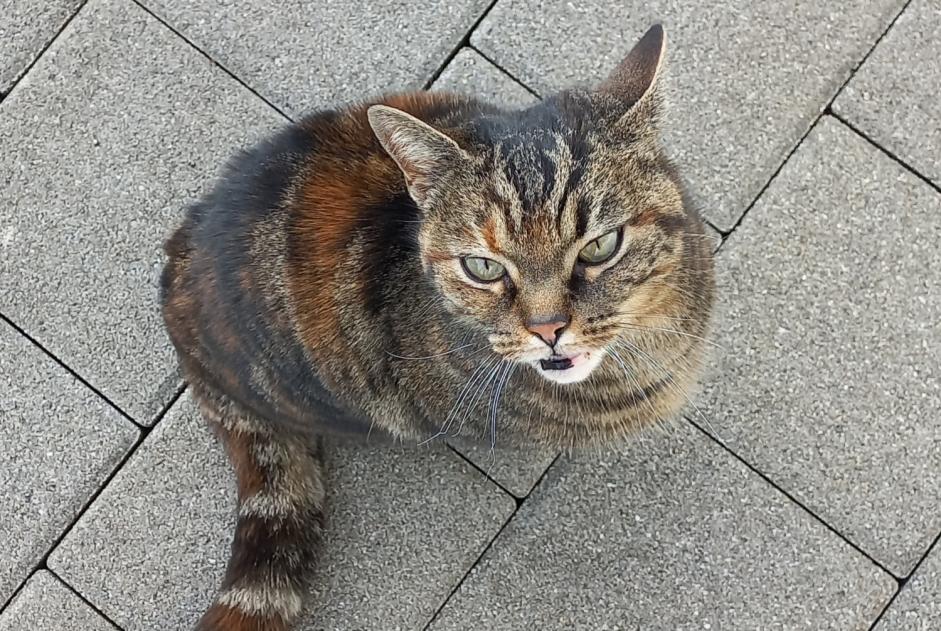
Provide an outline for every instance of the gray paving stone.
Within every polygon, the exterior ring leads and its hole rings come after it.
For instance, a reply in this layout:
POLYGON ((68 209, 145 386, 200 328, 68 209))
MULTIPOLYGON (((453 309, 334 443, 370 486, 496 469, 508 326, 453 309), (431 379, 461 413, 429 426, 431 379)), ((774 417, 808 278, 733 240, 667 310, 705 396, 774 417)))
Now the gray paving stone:
POLYGON ((854 0, 839 5, 771 0, 710 0, 696 3, 661 0, 643 2, 502 0, 472 35, 472 44, 542 95, 560 87, 601 79, 627 51, 652 22, 664 23, 668 36, 670 110, 666 122, 671 153, 683 167, 695 199, 720 229, 729 229, 759 191, 904 3, 900 0, 854 0))
POLYGON ((473 95, 497 104, 501 104, 512 108, 521 108, 536 102, 537 98, 471 48, 466 47, 461 49, 435 82, 431 89, 454 91, 473 95))
POLYGON ((932 631, 941 628, 941 546, 936 545, 932 553, 911 577, 876 627, 875 631, 932 631))
POLYGON ((41 52, 68 19, 82 5, 82 0, 7 0, 0 15, 0 95, 5 94, 20 75, 24 73, 29 65, 41 52))
POLYGON ((56 631, 117 631, 115 627, 97 613, 66 587, 54 576, 46 571, 39 571, 31 577, 22 590, 0 616, 0 631, 25 631, 29 630, 56 631))
POLYGON ((118 0, 91 0, 0 107, 0 146, 17 150, 0 152, 0 263, 0 300, 5 314, 134 418, 148 423, 178 387, 175 362, 157 307, 157 285, 163 258, 162 243, 188 203, 203 191, 231 151, 280 121, 275 113, 135 4, 118 0))
POLYGON ((937 96, 941 89, 941 5, 935 0, 917 0, 911 3, 836 100, 834 110, 884 147, 897 155, 936 183, 941 185, 941 109, 937 96))
POLYGON ((488 0, 457 0, 453 2, 403 2, 399 0, 379 0, 369 3, 368 10, 337 1, 310 3, 298 0, 280 3, 276 11, 268 0, 247 0, 236 3, 226 0, 208 0, 196 3, 185 0, 147 0, 147 5, 191 41, 281 109, 292 115, 383 92, 421 87, 489 4, 488 0))
MULTIPOLYGON (((358 448, 346 446, 331 451, 331 507, 322 564, 311 611, 301 629, 372 629, 419 628, 431 615, 512 512, 515 503, 450 451, 425 449, 418 453, 391 448, 358 448)), ((124 629, 185 628, 193 622, 208 603, 224 569, 233 523, 234 487, 223 453, 185 395, 50 557, 50 566, 124 629)))
POLYGON ((0 543, 4 562, 0 563, 0 605, 7 600, 116 465, 136 439, 137 431, 129 422, 4 322, 0 319, 0 425, 3 435, 0 445, 0 543))
POLYGON ((831 117, 824 117, 722 249, 718 258, 721 313, 715 330, 720 345, 700 406, 727 444, 898 576, 906 575, 941 528, 941 328, 937 316, 941 309, 941 277, 932 271, 941 268, 941 195, 831 117))
POLYGON ((616 452, 601 457, 560 462, 553 467, 432 625, 432 631, 538 629, 547 631, 602 630, 682 631, 697 629, 867 629, 894 591, 895 581, 688 423, 679 423, 670 435, 644 436, 616 452))

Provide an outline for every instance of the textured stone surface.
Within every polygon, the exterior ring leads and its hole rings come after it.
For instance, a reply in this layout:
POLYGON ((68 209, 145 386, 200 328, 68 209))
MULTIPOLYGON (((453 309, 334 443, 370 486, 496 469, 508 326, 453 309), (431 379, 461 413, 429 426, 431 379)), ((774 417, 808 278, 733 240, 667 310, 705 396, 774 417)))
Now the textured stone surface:
POLYGON ((934 550, 911 577, 876 627, 876 631, 931 631, 941 628, 941 548, 936 544, 934 550))
POLYGON ((144 423, 154 418, 179 384, 171 347, 165 335, 157 304, 158 279, 163 259, 162 244, 186 204, 205 189, 230 152, 279 121, 275 113, 133 3, 116 0, 95 0, 85 7, 0 108, 0 147, 17 147, 0 154, 0 267, 0 300, 5 314, 133 417, 144 423))
MULTIPOLYGON (((330 450, 330 512, 320 571, 309 616, 300 629, 345 628, 367 629, 418 628, 429 618, 513 511, 513 501, 447 449, 408 451, 391 448, 358 448, 347 446, 330 450)), ((190 626, 205 607, 222 576, 233 526, 234 486, 223 452, 196 414, 187 394, 183 397, 50 558, 50 567, 128 631, 160 627, 183 628, 190 626)))
POLYGON ((551 631, 615 629, 655 631, 718 629, 867 629, 894 591, 896 582, 690 425, 681 422, 670 435, 648 435, 620 451, 592 460, 559 461, 552 469, 432 625, 433 631, 537 629, 551 631))
POLYGON ((0 605, 8 599, 112 470, 136 438, 137 432, 131 424, 8 325, 0 319, 0 516, 0 548, 3 560, 0 564, 0 605))
POLYGON ((941 195, 829 116, 813 132, 722 249, 718 261, 720 295, 724 305, 716 328, 720 350, 701 407, 731 448, 762 470, 826 521, 899 576, 908 573, 941 528, 941 324, 941 277, 933 271, 941 268, 941 195))
POLYGON ((404 2, 400 0, 379 0, 360 7, 334 0, 313 4, 300 0, 281 2, 275 11, 267 0, 209 0, 196 3, 185 0, 151 0, 146 4, 175 28, 270 101, 292 115, 383 92, 421 87, 487 6, 488 0, 458 0, 454 2, 404 2))
POLYGON ((444 90, 460 92, 473 95, 488 101, 510 107, 524 107, 537 101, 536 97, 472 49, 465 47, 459 51, 432 86, 432 90, 444 90))
POLYGON ((47 571, 39 571, 31 577, 23 589, 0 616, 0 631, 117 631, 115 627, 97 613, 47 571))
POLYGON ((0 13, 0 95, 6 93, 15 81, 27 68, 81 4, 83 0, 6 0, 0 13))
POLYGON ((884 147, 897 155, 936 183, 941 185, 941 107, 938 100, 938 88, 941 84, 941 5, 935 0, 915 0, 903 13, 835 102, 834 110, 884 147))
POLYGON ((599 80, 619 61, 651 23, 663 22, 668 35, 670 109, 666 121, 671 152, 684 169, 695 198, 720 229, 731 227, 901 7, 903 0, 854 0, 840 5, 772 0, 711 0, 697 3, 657 0, 646 2, 503 0, 490 12, 472 38, 474 45, 541 95, 570 84, 599 80))

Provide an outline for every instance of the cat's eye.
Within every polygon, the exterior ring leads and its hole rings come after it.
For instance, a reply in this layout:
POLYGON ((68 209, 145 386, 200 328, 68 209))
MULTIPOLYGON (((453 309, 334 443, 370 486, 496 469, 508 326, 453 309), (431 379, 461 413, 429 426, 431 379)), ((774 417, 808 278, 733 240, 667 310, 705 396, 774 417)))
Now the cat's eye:
POLYGON ((487 283, 499 280, 505 275, 506 271, 504 266, 494 260, 482 257, 462 257, 461 262, 465 273, 475 281, 487 283))
POLYGON ((578 255, 578 260, 587 265, 597 265, 603 263, 611 258, 617 249, 620 241, 620 230, 615 230, 599 237, 590 242, 581 249, 578 255))

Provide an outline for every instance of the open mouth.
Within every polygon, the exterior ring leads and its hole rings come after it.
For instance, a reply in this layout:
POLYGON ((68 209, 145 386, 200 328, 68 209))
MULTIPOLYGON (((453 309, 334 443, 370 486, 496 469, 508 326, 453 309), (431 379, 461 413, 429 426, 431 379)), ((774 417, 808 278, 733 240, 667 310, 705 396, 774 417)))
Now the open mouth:
POLYGON ((545 371, 562 371, 567 370, 585 360, 585 353, 580 353, 573 356, 553 356, 547 359, 540 359, 540 367, 545 371))
POLYGON ((540 360, 540 365, 543 370, 565 370, 572 367, 572 361, 570 358, 560 357, 540 360))

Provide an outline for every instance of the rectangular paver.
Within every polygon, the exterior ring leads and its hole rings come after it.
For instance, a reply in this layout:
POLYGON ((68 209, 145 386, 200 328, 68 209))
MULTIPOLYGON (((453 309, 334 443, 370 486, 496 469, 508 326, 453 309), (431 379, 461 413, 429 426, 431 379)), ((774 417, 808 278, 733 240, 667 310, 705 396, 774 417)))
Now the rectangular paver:
POLYGON ((81 5, 83 0, 5 0, 0 17, 0 96, 4 95, 61 28, 81 5))
POLYGON ((431 626, 432 631, 538 629, 545 631, 752 629, 773 630, 867 629, 895 590, 895 581, 701 433, 681 422, 670 435, 649 435, 606 457, 558 461, 431 626))
POLYGON ((894 153, 937 184, 941 184, 941 105, 938 98, 938 90, 941 85, 941 4, 935 0, 916 0, 910 4, 834 103, 834 110, 881 145, 894 153))
POLYGON ((941 546, 935 545, 934 549, 905 585, 876 627, 874 631, 934 631, 941 628, 941 546))
POLYGON ((832 4, 768 0, 714 0, 682 3, 666 0, 644 2, 501 0, 473 34, 471 43, 541 95, 571 84, 598 80, 614 67, 651 23, 662 22, 667 30, 669 70, 665 81, 671 95, 666 125, 671 153, 684 168, 694 197, 711 220, 723 230, 731 227, 876 40, 904 4, 903 0, 852 0, 835 9, 832 4))
POLYGON ((720 349, 700 407, 731 447, 898 576, 906 576, 941 528, 941 389, 941 277, 936 272, 941 266, 941 195, 832 117, 824 117, 721 250, 717 262, 721 308, 715 329, 720 349))
POLYGON ((73 593, 48 571, 39 571, 31 577, 23 589, 0 616, 0 631, 117 631, 117 629, 73 593))
POLYGON ((194 3, 187 0, 149 0, 145 3, 184 35, 277 106, 292 115, 383 92, 421 87, 487 6, 489 0, 457 0, 453 2, 403 2, 399 0, 377 0, 361 7, 342 2, 286 2, 274 8, 269 0, 250 0, 234 3, 227 0, 206 0, 194 3))
POLYGON ((139 422, 150 422, 179 386, 175 361, 158 309, 157 289, 163 258, 162 243, 182 214, 184 205, 206 189, 232 150, 278 124, 279 116, 134 3, 121 0, 91 0, 30 72, 0 105, 0 146, 17 150, 0 152, 0 303, 5 314, 139 422))
MULTIPOLYGON (((390 447, 368 448, 343 447, 329 450, 329 515, 320 573, 308 616, 299 629, 417 629, 428 619, 513 511, 514 501, 446 448, 406 451, 390 447)), ((195 411, 188 395, 184 395, 50 558, 50 567, 126 630, 188 627, 208 604, 224 570, 234 521, 234 483, 222 450, 195 411)))
POLYGON ((137 438, 135 427, 7 324, 0 319, 0 518, 0 606, 9 598, 107 477, 137 438))

